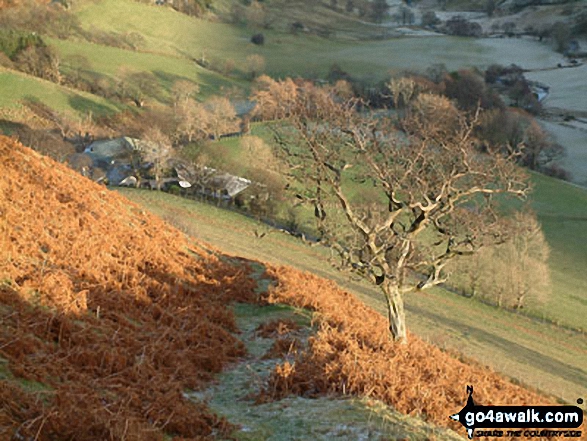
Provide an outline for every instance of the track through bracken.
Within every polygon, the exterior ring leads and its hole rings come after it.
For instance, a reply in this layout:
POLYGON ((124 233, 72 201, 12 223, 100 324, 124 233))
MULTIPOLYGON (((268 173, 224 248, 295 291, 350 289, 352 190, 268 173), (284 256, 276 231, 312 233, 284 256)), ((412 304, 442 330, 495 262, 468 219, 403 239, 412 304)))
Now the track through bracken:
POLYGON ((283 303, 316 311, 318 331, 309 341, 307 349, 298 352, 293 362, 286 361, 277 366, 272 373, 267 388, 257 397, 260 402, 281 398, 292 393, 309 397, 332 393, 367 396, 379 399, 403 413, 418 416, 441 426, 449 427, 460 433, 462 426, 447 417, 463 408, 466 401, 465 385, 473 385, 475 401, 484 405, 529 405, 554 404, 553 400, 514 384, 503 377, 473 362, 466 363, 411 334, 408 346, 393 343, 383 317, 332 282, 286 267, 270 267, 267 275, 275 280, 266 297, 270 303, 283 303))
POLYGON ((247 301, 253 299, 255 283, 249 276, 247 265, 234 265, 187 241, 183 235, 122 197, 76 174, 64 166, 44 157, 8 138, 0 138, 0 439, 161 440, 168 436, 184 439, 205 439, 229 433, 232 425, 211 413, 204 404, 192 402, 183 397, 184 390, 202 388, 225 364, 245 354, 244 346, 232 333, 237 331, 233 315, 226 306, 230 300, 247 301))

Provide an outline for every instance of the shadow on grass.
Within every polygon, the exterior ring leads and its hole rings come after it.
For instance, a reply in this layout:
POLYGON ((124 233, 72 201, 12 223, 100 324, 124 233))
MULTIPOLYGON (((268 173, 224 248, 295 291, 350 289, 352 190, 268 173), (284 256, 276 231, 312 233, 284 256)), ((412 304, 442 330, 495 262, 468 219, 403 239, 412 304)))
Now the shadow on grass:
POLYGON ((84 114, 91 113, 97 116, 106 116, 114 113, 118 110, 123 110, 114 106, 110 107, 79 95, 73 95, 68 98, 69 105, 75 110, 80 113, 84 114))
POLYGON ((506 353, 508 359, 524 364, 533 366, 534 368, 561 378, 574 383, 580 386, 587 384, 587 373, 583 370, 562 362, 516 343, 486 331, 477 327, 474 327, 424 309, 412 306, 406 306, 406 310, 416 315, 425 317, 436 323, 442 323, 454 329, 467 334, 473 339, 490 347, 499 349, 506 353))
POLYGON ((0 119, 0 133, 6 135, 6 136, 10 136, 26 128, 27 127, 23 124, 3 119, 0 119))
POLYGON ((172 94, 173 85, 178 81, 183 81, 192 82, 194 81, 184 76, 172 74, 171 73, 158 70, 154 70, 153 73, 157 79, 160 85, 170 96, 169 105, 173 99, 172 94))
MULTIPOLYGON (((240 81, 226 77, 226 76, 222 73, 203 68, 194 62, 194 67, 197 71, 198 78, 197 83, 199 85, 200 89, 198 96, 206 96, 218 94, 224 86, 226 88, 236 85, 231 82, 234 81, 240 81)), ((170 93, 174 83, 179 80, 183 80, 195 83, 193 79, 178 75, 172 74, 160 70, 156 70, 152 72, 158 79, 163 88, 170 93)))

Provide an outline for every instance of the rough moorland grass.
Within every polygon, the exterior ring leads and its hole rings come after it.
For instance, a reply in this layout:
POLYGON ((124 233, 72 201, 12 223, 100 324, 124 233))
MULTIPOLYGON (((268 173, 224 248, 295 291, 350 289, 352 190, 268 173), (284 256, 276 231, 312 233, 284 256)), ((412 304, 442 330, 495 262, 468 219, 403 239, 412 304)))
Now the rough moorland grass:
MULTIPOLYGON (((587 339, 584 334, 579 334, 530 318, 502 310, 461 297, 442 289, 438 289, 410 296, 406 299, 409 327, 414 332, 442 347, 458 351, 468 357, 472 357, 507 375, 551 393, 568 401, 576 401, 577 393, 586 393, 587 376, 584 367, 587 362, 587 339)), ((381 294, 368 285, 355 282, 332 268, 327 261, 329 252, 319 247, 307 247, 293 237, 280 233, 267 234, 263 239, 256 239, 254 231, 269 231, 267 227, 241 215, 214 207, 161 193, 126 189, 120 189, 123 194, 158 215, 182 224, 182 229, 200 240, 208 242, 227 252, 240 256, 293 266, 334 280, 383 314, 385 306, 381 294)), ((565 297, 551 302, 548 306, 553 314, 568 314, 567 320, 582 322, 585 309, 580 309, 581 301, 572 298, 567 292, 565 297)), ((556 214, 557 204, 564 206, 565 202, 556 198, 559 183, 538 177, 537 184, 544 195, 536 204, 547 204, 556 214), (554 198, 556 202, 548 205, 549 198, 554 198)), ((576 262, 576 272, 570 273, 566 280, 581 284, 580 262, 576 262)), ((581 259, 581 241, 571 247, 571 259, 581 259)), ((562 243, 553 252, 553 259, 568 246, 562 243)), ((555 289, 559 297, 565 296, 565 287, 555 289)), ((573 291, 582 300, 582 291, 573 291)), ((561 262, 560 271, 565 271, 565 264, 561 262)), ((553 231, 545 226, 547 236, 553 231)), ((562 281, 555 276, 554 285, 562 281)))
POLYGON ((50 82, 17 72, 0 68, 0 107, 17 107, 20 101, 28 98, 37 99, 55 110, 63 112, 67 112, 74 115, 82 115, 90 111, 97 115, 112 113, 117 111, 117 106, 102 98, 86 93, 72 90, 55 84, 50 82))

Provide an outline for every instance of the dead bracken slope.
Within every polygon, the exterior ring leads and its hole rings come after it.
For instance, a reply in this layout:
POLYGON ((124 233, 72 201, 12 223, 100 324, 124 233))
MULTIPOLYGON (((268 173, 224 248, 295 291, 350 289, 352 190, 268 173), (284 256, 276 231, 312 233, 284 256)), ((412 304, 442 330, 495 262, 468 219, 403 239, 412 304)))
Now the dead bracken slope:
POLYGON ((209 412, 203 404, 195 404, 183 398, 182 391, 201 387, 228 362, 243 354, 244 346, 229 333, 236 330, 233 314, 224 307, 229 299, 245 300, 252 296, 254 286, 244 269, 224 263, 204 250, 187 243, 181 234, 120 196, 76 174, 65 167, 5 137, 0 137, 0 439, 73 439, 80 440, 113 439, 160 440, 169 435, 191 440, 224 433, 230 426, 209 412))
POLYGON ((485 405, 527 405, 554 404, 553 400, 513 384, 503 377, 473 362, 465 363, 412 335, 408 346, 395 345, 391 342, 385 319, 351 295, 343 291, 332 282, 285 267, 269 269, 269 276, 275 280, 275 286, 269 291, 268 300, 272 303, 284 303, 317 311, 319 328, 317 334, 311 338, 307 350, 298 353, 293 363, 285 362, 274 369, 267 389, 260 395, 259 400, 277 399, 292 393, 307 396, 332 393, 368 396, 379 399, 403 413, 420 416, 439 425, 462 431, 459 424, 449 419, 449 415, 459 411, 466 403, 466 385, 473 385, 475 402, 485 405))

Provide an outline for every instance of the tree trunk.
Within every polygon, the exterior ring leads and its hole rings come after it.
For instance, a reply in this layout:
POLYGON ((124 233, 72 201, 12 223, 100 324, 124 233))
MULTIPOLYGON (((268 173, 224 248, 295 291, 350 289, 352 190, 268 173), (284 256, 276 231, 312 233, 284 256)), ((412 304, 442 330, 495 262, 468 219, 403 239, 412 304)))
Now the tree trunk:
POLYGON ((386 281, 380 286, 386 298, 388 312, 389 328, 392 336, 395 341, 403 344, 407 344, 407 339, 405 318, 404 303, 399 288, 395 283, 386 281))

